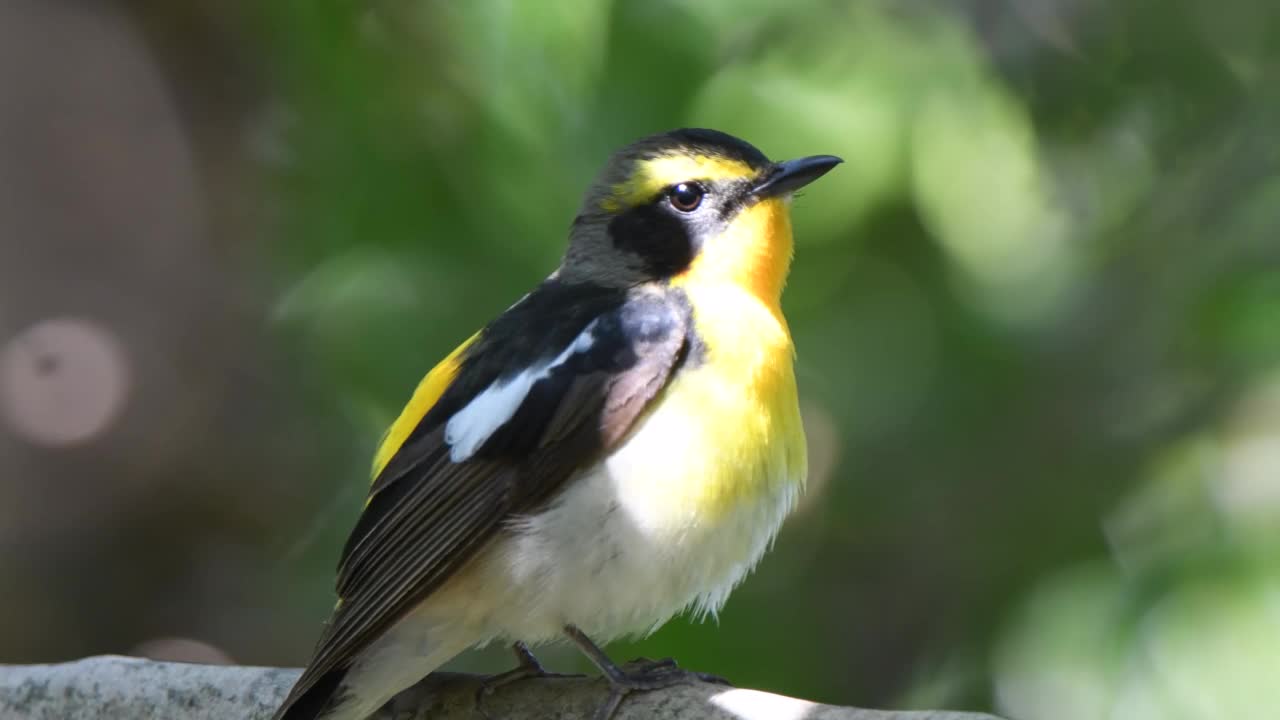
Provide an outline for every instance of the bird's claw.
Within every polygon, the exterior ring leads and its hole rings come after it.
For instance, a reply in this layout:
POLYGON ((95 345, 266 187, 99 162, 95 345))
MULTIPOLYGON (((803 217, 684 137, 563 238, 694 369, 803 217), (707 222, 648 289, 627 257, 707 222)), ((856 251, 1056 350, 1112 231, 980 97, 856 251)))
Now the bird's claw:
POLYGON ((638 658, 617 669, 616 673, 606 673, 606 678, 610 684, 610 694, 607 700, 598 708, 593 720, 610 720, 624 699, 631 693, 663 689, 677 685, 703 682, 728 686, 729 682, 723 678, 712 674, 688 670, 679 667, 673 658, 654 660, 646 658, 638 658))
POLYGON ((512 648, 517 658, 518 665, 511 670, 488 677, 480 685, 476 694, 476 707, 482 716, 489 717, 482 704, 484 698, 491 696, 499 689, 513 683, 529 679, 583 677, 577 674, 561 674, 547 671, 523 643, 515 643, 512 648))

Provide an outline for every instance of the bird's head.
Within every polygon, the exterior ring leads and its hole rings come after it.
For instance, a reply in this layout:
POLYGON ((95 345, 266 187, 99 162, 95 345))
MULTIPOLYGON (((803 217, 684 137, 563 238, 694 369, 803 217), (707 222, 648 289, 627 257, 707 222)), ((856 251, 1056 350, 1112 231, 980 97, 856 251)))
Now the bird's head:
POLYGON ((792 246, 788 203, 793 192, 826 173, 842 160, 823 154, 775 164, 751 144, 719 131, 701 129, 682 129, 642 138, 613 155, 588 192, 572 228, 568 250, 558 273, 562 280, 620 287, 655 281, 688 284, 720 282, 738 283, 772 304, 777 302, 789 267, 792 246))

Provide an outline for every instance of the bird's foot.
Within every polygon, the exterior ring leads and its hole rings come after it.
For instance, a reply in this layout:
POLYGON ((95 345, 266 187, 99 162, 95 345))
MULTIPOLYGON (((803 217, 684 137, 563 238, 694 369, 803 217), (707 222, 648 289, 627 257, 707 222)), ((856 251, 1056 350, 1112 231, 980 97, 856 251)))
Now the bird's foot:
POLYGON ((714 675, 681 669, 673 659, 652 660, 641 657, 620 667, 613 662, 602 649, 581 630, 573 625, 565 625, 564 632, 598 668, 610 685, 610 694, 593 716, 593 720, 610 720, 626 697, 633 692, 657 690, 677 685, 704 682, 723 685, 731 685, 726 680, 714 675))
POLYGON ((676 684, 702 682, 727 686, 731 685, 727 680, 717 675, 682 669, 672 657, 655 660, 641 657, 631 660, 620 668, 623 684, 630 683, 633 690, 660 689, 676 684), (656 687, 640 687, 645 683, 650 684, 657 683, 656 687))
POLYGON ((482 683, 480 692, 488 696, 501 687, 523 680, 537 678, 548 678, 581 677, 580 675, 553 673, 546 670, 523 642, 517 642, 512 645, 512 650, 517 659, 517 666, 511 670, 489 677, 482 683))
POLYGON ((517 660, 517 666, 511 670, 491 676, 483 681, 477 691, 476 700, 476 705, 481 714, 487 717, 482 705, 484 698, 491 695, 500 688, 526 679, 580 677, 582 675, 553 673, 546 670, 523 642, 517 642, 512 645, 512 650, 517 660))
POLYGON ((596 711, 593 720, 611 720, 621 704, 631 693, 664 689, 676 685, 703 682, 728 686, 729 682, 723 678, 710 674, 683 669, 671 658, 656 660, 638 658, 620 667, 614 666, 601 668, 610 685, 610 693, 607 699, 596 711))

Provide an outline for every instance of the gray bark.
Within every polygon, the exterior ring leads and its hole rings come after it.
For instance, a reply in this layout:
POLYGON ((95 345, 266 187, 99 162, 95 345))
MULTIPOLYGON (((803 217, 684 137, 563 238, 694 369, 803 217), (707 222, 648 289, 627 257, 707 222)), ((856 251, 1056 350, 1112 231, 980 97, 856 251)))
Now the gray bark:
MULTIPOLYGON (((56 665, 0 665, 0 718, 11 720, 268 720, 300 672, 294 669, 180 664, 104 655, 56 665)), ((580 677, 544 678, 515 682, 481 698, 479 691, 484 677, 437 672, 395 699, 375 716, 375 720, 499 720, 539 720, 588 718, 608 694, 603 679, 580 677)), ((616 720, 970 720, 999 720, 989 715, 940 711, 908 712, 871 710, 823 705, 757 691, 707 684, 693 684, 628 696, 617 713, 616 720)))

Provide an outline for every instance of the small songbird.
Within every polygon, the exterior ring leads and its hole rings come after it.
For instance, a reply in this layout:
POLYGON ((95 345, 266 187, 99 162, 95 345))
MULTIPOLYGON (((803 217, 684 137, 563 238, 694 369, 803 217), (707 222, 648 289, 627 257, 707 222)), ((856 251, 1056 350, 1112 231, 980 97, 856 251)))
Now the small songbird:
POLYGON ((609 718, 628 692, 668 686, 694 676, 668 662, 615 665, 595 643, 652 631, 683 610, 713 614, 761 557, 804 487, 806 450, 793 371, 793 342, 779 304, 793 253, 790 196, 842 161, 825 154, 775 164, 745 141, 711 129, 681 129, 643 138, 615 153, 588 192, 571 228, 563 262, 546 280, 460 346, 427 374, 377 449, 367 503, 342 552, 336 585, 339 600, 308 665, 275 720, 360 720, 465 649, 495 641, 512 643, 521 664, 499 682, 543 673, 527 645, 567 638, 579 646, 610 682, 612 693, 596 717, 609 718))

